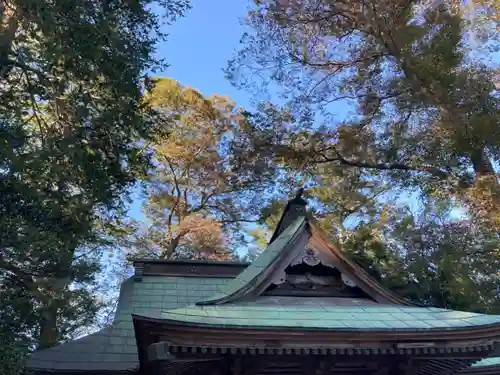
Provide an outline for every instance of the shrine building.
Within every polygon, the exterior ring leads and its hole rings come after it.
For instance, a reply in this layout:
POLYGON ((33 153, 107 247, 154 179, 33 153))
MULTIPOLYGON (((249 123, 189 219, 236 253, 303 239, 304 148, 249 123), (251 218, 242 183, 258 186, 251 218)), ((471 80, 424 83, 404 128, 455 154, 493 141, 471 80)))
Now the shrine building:
POLYGON ((306 201, 299 195, 288 203, 266 250, 251 264, 238 262, 138 260, 134 262, 135 274, 122 283, 117 311, 113 323, 99 332, 31 354, 27 369, 36 375, 341 375, 500 375, 500 316, 450 310, 416 305, 384 288, 329 240, 306 210, 306 201))

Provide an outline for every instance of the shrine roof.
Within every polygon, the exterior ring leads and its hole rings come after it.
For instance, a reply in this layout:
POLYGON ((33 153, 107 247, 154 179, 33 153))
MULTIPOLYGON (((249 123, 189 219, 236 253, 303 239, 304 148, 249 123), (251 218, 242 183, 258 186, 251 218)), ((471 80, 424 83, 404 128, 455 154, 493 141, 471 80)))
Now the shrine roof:
MULTIPOLYGON (((148 342, 145 338, 161 324, 173 326, 174 335, 166 335, 170 340, 185 341, 184 330, 194 336, 193 342, 217 338, 209 344, 217 343, 221 337, 230 341, 234 339, 224 328, 236 328, 246 332, 259 327, 265 330, 264 344, 268 346, 269 329, 285 333, 294 330, 295 339, 304 342, 302 333, 296 334, 297 329, 315 330, 322 338, 315 343, 321 346, 323 337, 335 335, 336 331, 362 331, 358 336, 347 334, 347 341, 367 336, 378 341, 371 331, 396 332, 390 338, 400 342, 402 332, 419 330, 426 337, 430 331, 440 339, 450 331, 454 340, 470 339, 482 346, 484 338, 498 343, 500 336, 500 316, 492 316, 427 307, 416 306, 384 288, 365 271, 327 240, 312 218, 305 215, 305 203, 298 198, 289 202, 267 249, 250 265, 240 262, 172 261, 138 260, 134 262, 135 275, 122 284, 116 317, 110 326, 98 332, 53 348, 32 353, 27 368, 39 374, 58 372, 69 373, 84 371, 126 373, 138 369, 140 360, 147 357, 148 342), (311 282, 318 288, 324 287, 322 295, 316 294, 286 295, 291 289, 279 288, 287 283, 293 284, 292 293, 311 282), (454 329, 481 327, 472 337, 466 329, 458 331, 454 329), (215 328, 213 335, 200 335, 198 327, 206 327, 204 334, 215 328), (218 336, 217 328, 224 336, 218 336)), ((229 347, 235 347, 231 341, 229 347)))
POLYGON ((256 301, 216 305, 193 305, 186 307, 162 312, 161 319, 200 325, 212 325, 222 327, 280 328, 377 330, 416 330, 438 328, 458 328, 493 324, 500 323, 500 316, 488 315, 429 307, 416 307, 378 304, 361 299, 331 298, 320 298, 312 297, 308 298, 261 296, 256 301))
POLYGON ((463 328, 483 328, 494 324, 496 332, 500 327, 500 316, 488 315, 421 306, 408 301, 385 288, 338 247, 330 241, 317 222, 306 212, 306 203, 299 194, 288 203, 268 246, 259 257, 237 276, 226 284, 220 285, 216 293, 189 306, 162 312, 159 317, 135 315, 134 320, 144 322, 151 318, 150 323, 192 326, 222 328, 279 329, 286 328, 307 330, 338 331, 351 330, 378 331, 453 330, 463 328))

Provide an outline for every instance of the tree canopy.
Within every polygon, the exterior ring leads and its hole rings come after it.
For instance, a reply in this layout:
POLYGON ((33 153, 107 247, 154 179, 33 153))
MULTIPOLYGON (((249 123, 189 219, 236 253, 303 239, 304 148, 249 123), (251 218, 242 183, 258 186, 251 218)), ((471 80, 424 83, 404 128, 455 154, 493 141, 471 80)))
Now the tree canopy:
MULTIPOLYGON (((251 129, 262 154, 269 152, 304 171, 326 165, 336 174, 340 169, 355 168, 368 175, 374 172, 391 180, 394 186, 420 191, 424 195, 454 196, 477 219, 499 227, 498 184, 494 166, 498 159, 499 133, 499 98, 495 86, 495 70, 470 52, 470 41, 467 37, 470 24, 448 4, 430 8, 425 1, 369 1, 329 2, 320 0, 306 1, 280 1, 270 0, 257 2, 247 18, 252 31, 243 37, 241 50, 228 67, 229 78, 242 87, 262 87, 267 82, 274 82, 287 99, 283 109, 269 104, 262 107, 259 124, 251 129), (336 119, 335 112, 351 108, 352 115, 336 119), (287 121, 275 121, 276 113, 284 110, 288 113, 287 121)), ((496 49, 498 45, 493 34, 484 48, 496 49)))
MULTIPOLYGON (((0 203, 0 267, 1 291, 0 324, 27 342, 40 348, 53 346, 61 340, 71 337, 80 329, 92 322, 99 307, 91 290, 99 267, 99 250, 121 215, 127 191, 136 178, 150 166, 149 155, 143 152, 140 141, 156 134, 155 115, 144 103, 142 95, 148 80, 141 79, 145 73, 163 64, 153 56, 157 42, 163 39, 160 16, 151 10, 151 2, 107 1, 12 1, 1 3, 0 68, 0 203)), ((182 14, 188 4, 183 0, 165 0, 159 2, 167 14, 167 23, 182 14)))
POLYGON ((245 225, 258 222, 260 213, 259 208, 265 200, 274 170, 258 163, 254 164, 235 158, 234 145, 243 141, 240 135, 241 124, 246 122, 245 114, 228 98, 217 95, 206 97, 194 89, 182 86, 174 80, 163 78, 155 80, 154 90, 148 94, 148 105, 165 115, 166 137, 158 137, 151 146, 155 165, 145 180, 147 200, 143 208, 148 223, 142 223, 133 236, 132 242, 138 252, 137 256, 159 257, 165 259, 179 258, 200 259, 228 259, 233 257, 233 250, 245 243, 245 225))
MULTIPOLYGON (((251 30, 241 38, 240 49, 227 68, 228 77, 236 86, 250 90, 257 104, 254 108, 240 108, 230 98, 216 94, 207 96, 172 79, 153 76, 166 64, 155 57, 157 43, 165 38, 156 2, 35 0, 28 2, 13 0, 0 3, 0 294, 0 360, 4 374, 17 375, 26 350, 46 348, 73 337, 92 324, 103 305, 95 295, 104 248, 119 245, 130 247, 134 256, 168 259, 233 259, 242 248, 264 247, 292 190, 305 186, 311 209, 331 239, 385 285, 417 302, 453 309, 500 314, 500 242, 500 188, 496 172, 500 151, 498 72, 483 57, 498 50, 498 1, 476 0, 474 8, 460 6, 457 1, 397 0, 255 0, 246 21, 251 30), (125 222, 129 192, 141 182, 145 197, 143 222, 125 222)), ((186 0, 160 0, 168 24, 190 7, 186 0)))
MULTIPOLYGON (((258 102, 262 94, 277 92, 280 96, 263 103, 249 116, 251 120, 245 128, 252 146, 240 152, 247 157, 270 159, 292 177, 288 186, 307 185, 311 196, 312 208, 331 237, 383 282, 415 300, 444 307, 487 312, 498 311, 498 238, 500 206, 498 181, 495 168, 498 163, 500 100, 495 84, 496 70, 480 56, 498 50, 498 34, 494 32, 496 2, 478 2, 475 10, 461 8, 457 2, 397 1, 298 1, 265 0, 254 2, 246 20, 251 30, 241 38, 240 49, 227 68, 228 77, 237 86, 251 91, 258 102)), ((267 223, 272 229, 278 212, 276 203, 268 207, 274 213, 267 223)), ((267 234, 261 231, 254 234, 260 240, 267 234)))

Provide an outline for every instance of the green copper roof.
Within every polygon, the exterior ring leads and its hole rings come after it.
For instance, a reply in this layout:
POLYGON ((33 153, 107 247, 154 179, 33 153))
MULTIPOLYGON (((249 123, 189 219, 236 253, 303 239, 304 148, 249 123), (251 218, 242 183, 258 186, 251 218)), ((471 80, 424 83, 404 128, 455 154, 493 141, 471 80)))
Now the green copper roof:
POLYGON ((30 370, 45 371, 60 371, 64 373, 89 371, 117 373, 124 371, 130 371, 138 367, 138 356, 134 329, 131 314, 147 314, 151 316, 159 316, 163 310, 174 309, 194 303, 213 294, 219 286, 227 283, 231 278, 176 277, 162 276, 142 276, 142 282, 134 282, 134 278, 127 279, 121 286, 120 298, 115 319, 112 325, 98 332, 73 341, 67 342, 53 348, 35 352, 30 355, 27 365, 30 370))
POLYGON ((217 293, 210 298, 200 303, 206 303, 230 296, 246 286, 254 279, 256 278, 274 262, 282 250, 290 241, 304 222, 306 217, 300 217, 287 227, 285 231, 276 238, 257 259, 240 274, 228 283, 220 287, 217 293))
POLYGON ((477 367, 496 366, 500 366, 500 357, 490 357, 492 358, 487 358, 477 362, 472 365, 472 367, 477 367))
POLYGON ((299 305, 296 297, 273 297, 265 296, 253 302, 215 305, 196 305, 163 312, 160 318, 198 324, 207 324, 230 327, 249 327, 278 328, 295 327, 319 329, 410 329, 455 328, 500 323, 500 316, 488 315, 434 308, 412 307, 376 304, 364 305, 362 300, 357 300, 350 306, 339 306, 337 298, 302 298, 299 305))

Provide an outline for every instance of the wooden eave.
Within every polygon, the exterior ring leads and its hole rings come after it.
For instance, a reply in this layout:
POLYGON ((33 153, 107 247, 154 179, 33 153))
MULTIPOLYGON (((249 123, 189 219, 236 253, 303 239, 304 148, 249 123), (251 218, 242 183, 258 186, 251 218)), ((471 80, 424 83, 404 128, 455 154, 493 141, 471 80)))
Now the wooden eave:
MULTIPOLYGON (((179 324, 178 322, 134 316, 140 364, 143 370, 153 363, 159 362, 166 365, 191 366, 197 363, 204 366, 208 363, 216 363, 235 356, 257 355, 261 358, 269 357, 299 355, 305 358, 312 356, 324 356, 321 358, 348 358, 363 357, 362 361, 377 358, 418 358, 426 363, 424 369, 417 374, 442 374, 443 366, 456 366, 454 372, 465 369, 477 360, 488 357, 495 350, 495 344, 500 338, 500 324, 470 328, 452 329, 404 330, 379 330, 375 331, 349 330, 322 331, 293 328, 283 330, 255 328, 251 329, 206 325, 179 324), (151 357, 152 347, 159 355, 151 357)), ((483 375, 497 375, 491 372, 483 375)), ((476 375, 484 374, 479 371, 476 375)))
POLYGON ((266 375, 278 375, 335 374, 340 375, 344 374, 361 375, 393 374, 397 373, 405 375, 452 375, 464 370, 474 361, 460 356, 446 357, 416 358, 406 355, 366 356, 361 357, 357 356, 341 355, 332 356, 328 355, 285 355, 281 356, 260 354, 252 355, 233 354, 222 356, 198 355, 196 361, 191 362, 183 361, 186 353, 175 353, 175 361, 160 361, 168 374, 176 375, 180 373, 178 369, 193 367, 202 373, 225 373, 239 374, 244 373, 266 375))

